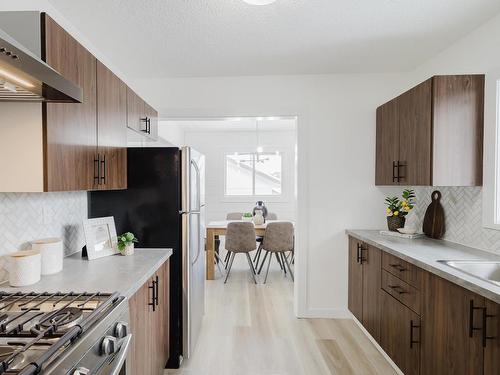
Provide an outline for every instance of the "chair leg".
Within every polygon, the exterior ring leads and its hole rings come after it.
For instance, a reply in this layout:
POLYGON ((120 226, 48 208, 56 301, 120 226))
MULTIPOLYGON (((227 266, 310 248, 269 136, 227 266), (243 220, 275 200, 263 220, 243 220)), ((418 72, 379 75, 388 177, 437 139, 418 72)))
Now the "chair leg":
POLYGON ((216 258, 215 262, 221 275, 224 275, 224 271, 223 273, 221 265, 222 261, 219 254, 217 253, 215 253, 215 258, 216 258))
POLYGON ((294 276, 290 266, 290 264, 287 258, 285 257, 284 257, 286 264, 288 267, 290 275, 292 279, 293 282, 294 280, 294 276))
POLYGON ((284 268, 282 264, 279 256, 278 253, 275 253, 275 256, 277 260, 281 270, 283 270, 283 268, 284 268))
POLYGON ((231 258, 229 264, 229 266, 224 283, 225 284, 226 284, 229 276, 234 259, 235 255, 235 253, 231 253, 231 258))
POLYGON ((281 259, 281 261, 283 265, 283 270, 286 278, 287 272, 285 264, 284 255, 281 251, 279 254, 279 256, 281 259))
POLYGON ((249 254, 250 253, 245 253, 251 272, 255 285, 256 283, 257 285, 257 281, 255 275, 255 271, 254 269, 252 260, 249 254))
POLYGON ((269 257, 266 273, 265 277, 264 284, 266 284, 269 271, 271 261, 272 257, 272 255, 269 256, 269 257))
POLYGON ((228 267, 229 261, 231 256, 231 252, 229 251, 228 251, 225 257, 225 269, 229 268, 228 267))
POLYGON ((265 262, 268 255, 271 257, 270 253, 267 250, 266 252, 263 259, 259 269, 258 274, 260 275, 265 262))
POLYGON ((257 267, 260 257, 260 255, 262 251, 262 243, 260 243, 256 253, 254 257, 253 261, 257 267))

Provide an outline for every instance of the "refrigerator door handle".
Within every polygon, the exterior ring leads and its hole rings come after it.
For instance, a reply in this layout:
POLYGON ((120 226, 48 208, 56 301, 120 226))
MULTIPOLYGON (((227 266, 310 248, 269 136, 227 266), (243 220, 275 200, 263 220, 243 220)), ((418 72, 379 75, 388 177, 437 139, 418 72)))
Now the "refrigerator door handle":
POLYGON ((197 195, 197 200, 196 211, 199 212, 201 207, 201 201, 200 192, 201 194, 200 187, 201 179, 200 175, 200 171, 198 166, 194 160, 191 160, 191 164, 194 168, 196 172, 196 184, 198 188, 197 195))

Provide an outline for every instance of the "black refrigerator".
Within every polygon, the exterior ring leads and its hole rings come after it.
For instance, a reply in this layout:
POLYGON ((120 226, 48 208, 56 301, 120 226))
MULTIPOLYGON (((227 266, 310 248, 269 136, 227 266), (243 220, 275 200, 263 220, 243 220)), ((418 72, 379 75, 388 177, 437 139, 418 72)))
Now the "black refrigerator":
POLYGON ((114 216, 117 233, 133 232, 138 239, 137 248, 173 248, 173 254, 170 260, 170 353, 166 368, 178 368, 183 359, 189 358, 196 343, 201 327, 201 322, 204 311, 205 260, 204 229, 204 181, 205 159, 203 155, 189 147, 180 148, 127 148, 127 166, 128 186, 127 190, 110 191, 94 191, 88 193, 88 213, 90 218, 114 216))

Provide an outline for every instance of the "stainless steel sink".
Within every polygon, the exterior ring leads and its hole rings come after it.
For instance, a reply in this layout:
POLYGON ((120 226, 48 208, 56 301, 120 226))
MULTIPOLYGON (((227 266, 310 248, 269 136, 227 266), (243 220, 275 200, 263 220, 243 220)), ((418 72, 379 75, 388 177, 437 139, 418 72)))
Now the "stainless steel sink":
POLYGON ((500 286, 500 261, 493 261, 471 260, 438 260, 439 263, 441 263, 465 273, 483 280, 494 284, 500 286))

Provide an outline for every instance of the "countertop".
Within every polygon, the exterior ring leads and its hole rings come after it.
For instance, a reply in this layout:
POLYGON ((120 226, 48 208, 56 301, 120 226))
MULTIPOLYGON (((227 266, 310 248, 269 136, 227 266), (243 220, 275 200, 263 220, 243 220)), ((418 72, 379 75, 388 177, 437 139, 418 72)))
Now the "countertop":
POLYGON ((24 287, 9 287, 8 281, 0 286, 0 290, 6 292, 71 292, 104 292, 108 293, 117 292, 128 298, 134 294, 172 254, 172 249, 137 249, 134 254, 130 256, 114 255, 89 261, 81 258, 81 253, 75 254, 64 259, 63 270, 56 274, 42 277, 38 283, 24 287))
POLYGON ((500 304, 500 286, 487 282, 438 262, 438 260, 489 260, 500 261, 500 256, 495 254, 458 244, 442 240, 435 240, 427 238, 409 239, 405 239, 381 235, 379 231, 371 230, 346 230, 347 234, 380 249, 396 256, 425 270, 430 272, 495 302, 500 304))

